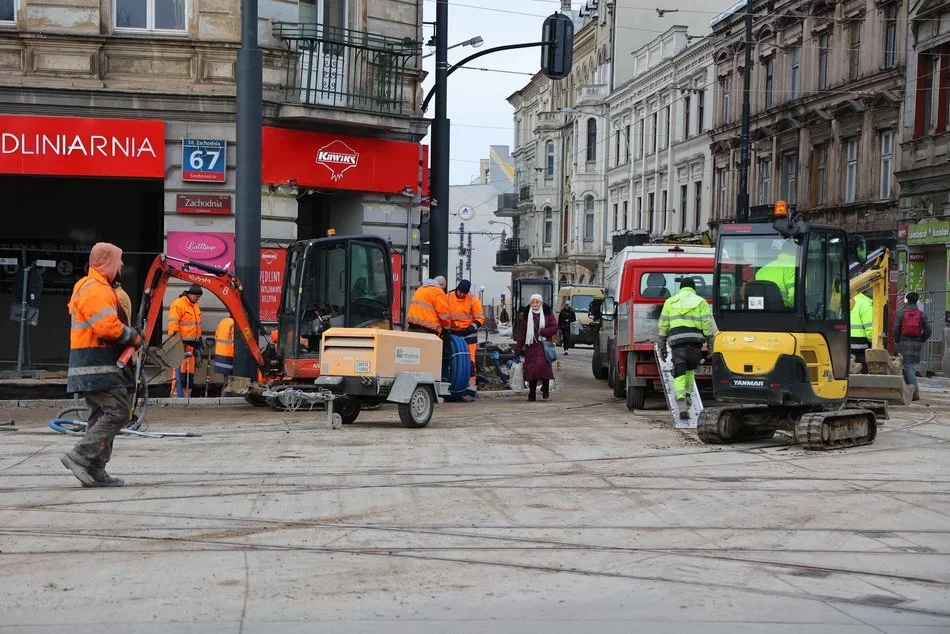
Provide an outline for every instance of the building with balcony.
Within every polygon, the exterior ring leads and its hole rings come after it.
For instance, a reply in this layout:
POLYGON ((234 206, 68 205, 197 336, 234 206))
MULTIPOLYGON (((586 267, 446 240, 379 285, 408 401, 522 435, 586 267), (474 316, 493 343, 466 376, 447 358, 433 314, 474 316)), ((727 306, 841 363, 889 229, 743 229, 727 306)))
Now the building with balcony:
MULTIPOLYGON (((780 199, 813 221, 836 225, 868 237, 872 244, 893 243, 896 228, 898 189, 894 173, 902 158, 898 138, 905 81, 906 4, 898 1, 852 0, 847 2, 787 0, 771 2, 755 1, 749 184, 751 217, 767 217, 775 200, 780 199)), ((744 63, 744 2, 713 20, 716 97, 710 106, 716 118, 711 136, 714 171, 713 224, 734 220, 739 177, 740 133, 744 63)))
POLYGON ((712 164, 708 136, 712 118, 710 105, 715 97, 711 39, 704 38, 690 46, 687 26, 675 26, 632 54, 636 76, 615 89, 608 101, 610 117, 614 123, 614 133, 608 144, 610 168, 608 174, 609 196, 608 229, 613 236, 632 231, 644 231, 653 238, 669 235, 697 234, 707 230, 710 213, 712 164))
MULTIPOLYGON (((62 307, 86 261, 85 251, 97 240, 114 241, 126 250, 124 280, 131 297, 138 298, 149 261, 161 251, 229 266, 234 264, 235 163, 243 149, 236 145, 236 58, 240 43, 240 2, 236 0, 88 0, 64 3, 48 0, 0 2, 0 182, 9 211, 0 257, 56 259, 57 268, 47 270, 41 322, 33 337, 33 362, 54 363, 66 360, 68 319, 62 307)), ((371 232, 389 239, 396 250, 404 250, 417 217, 425 154, 420 142, 428 127, 419 110, 422 1, 310 0, 271 2, 260 2, 259 39, 263 54, 262 247, 284 245, 295 239, 337 234, 371 232)), ((205 297, 205 327, 212 332, 221 313, 213 298, 205 297)), ((15 338, 6 331, 0 337, 0 359, 16 358, 15 338)), ((279 293, 261 297, 263 320, 273 320, 279 293)), ((0 297, 10 303, 11 278, 9 271, 0 276, 0 297)))
POLYGON ((923 362, 928 370, 950 372, 950 358, 945 349, 950 341, 941 323, 950 325, 950 265, 947 255, 950 244, 950 95, 950 5, 936 0, 911 2, 909 17, 909 38, 903 123, 900 136, 900 169, 896 175, 900 190, 899 263, 900 272, 899 287, 901 292, 915 291, 920 294, 934 325, 934 334, 923 350, 923 362))
POLYGON ((539 74, 508 99, 514 108, 516 147, 513 153, 520 201, 515 236, 520 242, 510 253, 520 256, 512 267, 513 276, 549 277, 561 284, 594 282, 599 279, 604 261, 604 174, 607 146, 604 142, 607 122, 604 111, 610 78, 610 13, 607 2, 596 7, 590 5, 571 13, 575 21, 574 56, 572 73, 564 80, 552 81, 539 74), (520 262, 523 253, 528 255, 528 262, 520 262))

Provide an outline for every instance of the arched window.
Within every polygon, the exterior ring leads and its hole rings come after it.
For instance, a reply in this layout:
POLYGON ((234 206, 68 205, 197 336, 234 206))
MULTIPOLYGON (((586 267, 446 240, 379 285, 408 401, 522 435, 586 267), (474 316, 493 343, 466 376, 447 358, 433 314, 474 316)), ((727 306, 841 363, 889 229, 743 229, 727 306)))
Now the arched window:
POLYGON ((586 151, 586 161, 591 162, 596 161, 597 131, 597 124, 595 118, 589 118, 587 122, 586 151))
POLYGON ((555 152, 554 141, 547 141, 545 148, 545 179, 554 179, 555 152))
POLYGON ((584 226, 583 235, 585 241, 592 241, 594 237, 594 198, 592 195, 588 195, 585 199, 584 204, 584 226))

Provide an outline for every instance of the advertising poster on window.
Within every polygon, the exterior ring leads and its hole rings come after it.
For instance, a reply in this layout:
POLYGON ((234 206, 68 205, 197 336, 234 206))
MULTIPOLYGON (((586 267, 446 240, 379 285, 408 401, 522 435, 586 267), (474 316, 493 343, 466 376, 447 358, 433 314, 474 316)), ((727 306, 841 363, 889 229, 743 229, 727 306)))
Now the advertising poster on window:
MULTIPOLYGON (((232 271, 234 267, 234 257, 235 249, 233 232, 185 232, 169 231, 167 235, 167 252, 169 256, 232 271)), ((177 263, 173 263, 176 268, 181 267, 177 263)))
POLYGON ((265 323, 276 323, 277 321, 286 262, 286 250, 279 248, 262 248, 260 258, 260 281, 259 298, 260 320, 265 323))
POLYGON ((911 253, 908 255, 907 276, 907 283, 906 292, 916 292, 920 294, 924 294, 926 263, 926 254, 920 253, 911 253))
POLYGON ((402 287, 404 278, 403 275, 403 254, 399 253, 391 253, 391 261, 393 285, 393 294, 392 315, 393 323, 399 323, 402 321, 401 314, 401 309, 402 287))

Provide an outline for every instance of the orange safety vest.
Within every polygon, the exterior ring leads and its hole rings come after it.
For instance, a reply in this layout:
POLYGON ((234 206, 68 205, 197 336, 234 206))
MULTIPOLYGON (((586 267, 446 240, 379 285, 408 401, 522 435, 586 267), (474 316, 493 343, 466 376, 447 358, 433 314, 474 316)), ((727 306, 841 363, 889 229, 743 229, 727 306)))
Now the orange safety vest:
POLYGON ((67 375, 67 392, 72 393, 94 392, 131 386, 131 381, 122 368, 116 366, 122 348, 134 343, 137 336, 134 330, 121 322, 119 315, 119 302, 115 291, 102 274, 90 267, 89 273, 75 284, 67 309, 71 317, 69 367, 67 375))
POLYGON ((201 318, 201 311, 199 306, 191 302, 188 297, 183 295, 174 301, 171 305, 169 310, 168 325, 168 335, 178 332, 183 339, 199 339, 202 333, 201 318))
POLYGON ((480 324, 484 323, 485 319, 483 307, 481 301, 471 293, 466 294, 463 298, 458 298, 457 293, 453 291, 448 294, 447 299, 451 322, 451 329, 455 331, 463 330, 476 322, 480 324))
POLYGON ((451 322, 448 305, 445 292, 438 286, 422 286, 415 291, 407 312, 407 320, 408 324, 423 328, 440 335, 443 328, 451 328, 451 322))
POLYGON ((234 340, 234 320, 230 317, 226 317, 219 322, 215 335, 214 364, 214 371, 226 376, 233 374, 234 340))

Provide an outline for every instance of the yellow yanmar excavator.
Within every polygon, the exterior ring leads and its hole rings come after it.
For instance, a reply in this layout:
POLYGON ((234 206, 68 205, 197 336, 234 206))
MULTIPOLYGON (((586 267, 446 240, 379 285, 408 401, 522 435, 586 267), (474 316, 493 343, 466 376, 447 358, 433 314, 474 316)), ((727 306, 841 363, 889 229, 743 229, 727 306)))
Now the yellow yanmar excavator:
POLYGON ((792 433, 796 441, 807 449, 824 450, 868 444, 875 439, 877 426, 874 411, 861 408, 845 408, 849 382, 850 343, 849 302, 849 260, 865 261, 866 245, 862 237, 849 237, 842 229, 789 218, 785 202, 776 202, 774 222, 725 224, 719 227, 715 260, 713 313, 719 330, 714 340, 712 364, 714 398, 726 407, 704 409, 699 418, 697 431, 701 441, 716 444, 771 438, 778 429, 792 433))
POLYGON ((884 314, 887 307, 887 291, 890 254, 886 248, 881 248, 868 256, 866 265, 854 262, 851 266, 850 291, 851 297, 871 290, 872 308, 873 312, 872 323, 873 337, 865 355, 868 371, 867 375, 858 373, 859 366, 852 364, 847 393, 848 400, 880 400, 905 405, 910 404, 914 388, 905 384, 902 373, 902 363, 900 357, 891 357, 884 345, 884 314))

